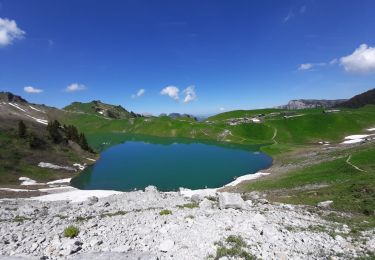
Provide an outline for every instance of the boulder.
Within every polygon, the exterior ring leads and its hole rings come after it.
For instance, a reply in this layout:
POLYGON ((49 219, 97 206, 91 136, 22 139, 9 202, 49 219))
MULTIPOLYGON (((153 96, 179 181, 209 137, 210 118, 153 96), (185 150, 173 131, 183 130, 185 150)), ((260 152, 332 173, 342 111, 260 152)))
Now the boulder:
POLYGON ((174 241, 173 241, 169 239, 164 241, 159 245, 159 250, 162 252, 167 252, 171 250, 174 246, 174 241))
POLYGON ((89 204, 93 205, 94 204, 98 202, 99 201, 98 197, 94 196, 90 196, 92 197, 88 197, 88 200, 89 204))
POLYGON ((155 186, 149 185, 151 186, 147 186, 145 189, 145 192, 149 192, 154 193, 158 192, 157 188, 155 186))
POLYGON ((329 201, 331 200, 327 201, 319 202, 317 205, 318 207, 323 209, 327 209, 331 208, 331 206, 333 203, 333 201, 329 201))
POLYGON ((226 208, 240 209, 244 208, 245 204, 244 201, 240 195, 241 194, 235 193, 221 192, 223 193, 219 193, 219 205, 220 209, 228 209, 226 208))

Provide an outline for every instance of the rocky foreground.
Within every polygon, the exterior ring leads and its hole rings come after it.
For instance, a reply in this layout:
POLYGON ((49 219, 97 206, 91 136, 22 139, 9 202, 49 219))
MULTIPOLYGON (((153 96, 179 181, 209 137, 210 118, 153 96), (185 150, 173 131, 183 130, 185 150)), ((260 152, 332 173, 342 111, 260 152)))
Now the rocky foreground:
POLYGON ((353 238, 347 225, 322 220, 320 209, 282 204, 270 204, 259 192, 242 195, 230 193, 195 193, 190 199, 177 192, 165 193, 159 192, 153 187, 149 187, 144 191, 137 191, 118 194, 103 198, 91 197, 84 202, 75 203, 67 201, 42 201, 22 199, 0 201, 0 255, 7 259, 19 256, 34 259, 210 259, 285 259, 350 259, 371 254, 375 249, 375 230, 367 231, 353 238), (64 236, 64 229, 72 224, 80 230, 76 237, 70 238, 64 236))

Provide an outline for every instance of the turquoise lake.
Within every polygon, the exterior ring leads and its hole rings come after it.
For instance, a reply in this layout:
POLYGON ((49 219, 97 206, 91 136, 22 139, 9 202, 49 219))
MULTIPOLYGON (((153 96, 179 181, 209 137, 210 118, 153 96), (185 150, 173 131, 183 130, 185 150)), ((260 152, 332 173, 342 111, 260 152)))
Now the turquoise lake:
POLYGON ((71 181, 72 186, 82 189, 101 189, 127 191, 144 188, 150 185, 155 185, 160 191, 172 191, 182 187, 193 189, 206 188, 215 188, 220 187, 232 181, 237 177, 247 174, 251 174, 268 167, 272 164, 272 158, 263 153, 259 152, 259 146, 246 146, 222 145, 211 143, 193 142, 181 139, 156 139, 148 140, 130 139, 109 148, 101 153, 101 157, 94 165, 89 167, 71 181))

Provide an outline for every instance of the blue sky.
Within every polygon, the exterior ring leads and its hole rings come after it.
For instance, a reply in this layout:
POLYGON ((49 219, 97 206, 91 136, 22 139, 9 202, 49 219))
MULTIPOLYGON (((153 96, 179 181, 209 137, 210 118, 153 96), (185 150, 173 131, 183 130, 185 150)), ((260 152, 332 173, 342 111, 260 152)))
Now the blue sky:
POLYGON ((108 103, 119 104, 130 110, 157 114, 163 112, 183 112, 197 114, 210 114, 240 108, 244 109, 270 107, 286 103, 289 99, 302 98, 346 98, 375 87, 375 1, 370 0, 342 1, 304 0, 294 1, 247 0, 153 1, 132 0, 116 1, 71 0, 67 1, 34 0, 0 0, 0 90, 10 91, 23 96, 33 102, 62 107, 73 101, 101 100, 108 103))

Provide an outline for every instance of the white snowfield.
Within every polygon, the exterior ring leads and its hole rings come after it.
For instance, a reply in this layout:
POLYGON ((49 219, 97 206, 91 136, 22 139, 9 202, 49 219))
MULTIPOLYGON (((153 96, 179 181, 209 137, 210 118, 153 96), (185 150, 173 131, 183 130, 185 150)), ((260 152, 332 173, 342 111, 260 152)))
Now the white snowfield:
POLYGON ((344 139, 346 140, 341 143, 342 144, 351 144, 358 143, 363 141, 367 138, 375 135, 371 134, 357 134, 359 135, 354 135, 346 136, 344 139))
POLYGON ((368 129, 366 130, 368 131, 375 131, 375 128, 370 128, 368 129))

